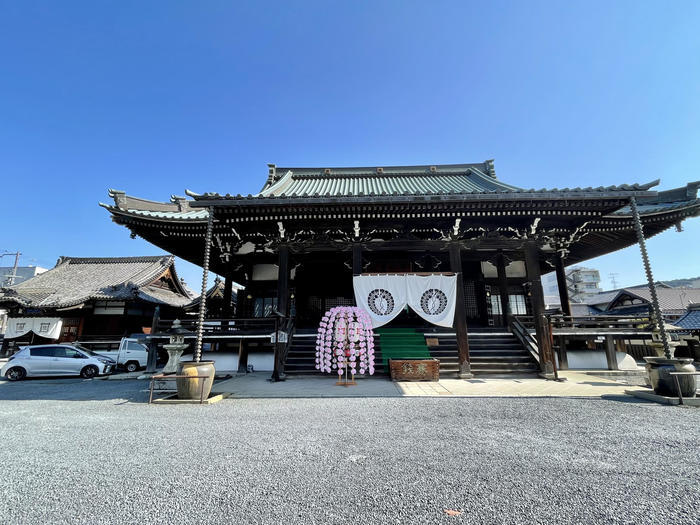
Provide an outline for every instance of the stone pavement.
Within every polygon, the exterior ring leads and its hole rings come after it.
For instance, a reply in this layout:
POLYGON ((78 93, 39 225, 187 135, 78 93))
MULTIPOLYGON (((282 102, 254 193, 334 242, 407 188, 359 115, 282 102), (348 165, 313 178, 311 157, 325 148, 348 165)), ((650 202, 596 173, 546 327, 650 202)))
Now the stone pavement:
POLYGON ((268 381, 269 373, 258 373, 242 375, 215 384, 213 390, 217 392, 227 392, 234 398, 312 398, 335 397, 413 397, 436 396, 459 397, 600 397, 610 395, 625 395, 625 390, 631 387, 627 384, 586 374, 580 371, 563 371, 558 374, 567 381, 548 381, 535 376, 481 376, 470 380, 450 379, 443 379, 438 382, 393 382, 384 377, 370 377, 357 380, 357 386, 335 386, 335 376, 293 376, 280 383, 272 383, 268 381))

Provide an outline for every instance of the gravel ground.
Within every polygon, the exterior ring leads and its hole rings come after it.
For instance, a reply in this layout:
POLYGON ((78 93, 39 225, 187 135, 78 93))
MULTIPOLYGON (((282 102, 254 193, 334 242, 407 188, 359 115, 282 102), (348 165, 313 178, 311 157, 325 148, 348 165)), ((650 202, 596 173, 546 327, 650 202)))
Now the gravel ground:
POLYGON ((215 405, 146 406, 146 381, 33 380, 20 383, 0 383, 0 431, 1 447, 0 521, 4 523, 470 523, 697 523, 700 515, 700 410, 643 403, 627 398, 598 399, 428 398, 226 400, 215 405), (447 509, 463 513, 448 517, 447 509))

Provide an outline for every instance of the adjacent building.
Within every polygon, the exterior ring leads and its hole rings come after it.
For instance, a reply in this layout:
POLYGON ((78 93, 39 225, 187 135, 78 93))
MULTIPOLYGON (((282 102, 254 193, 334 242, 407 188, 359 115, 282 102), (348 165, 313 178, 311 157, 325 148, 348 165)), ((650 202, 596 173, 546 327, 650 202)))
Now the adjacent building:
POLYGON ((55 267, 15 286, 0 288, 0 307, 6 310, 9 316, 2 349, 29 343, 59 342, 93 338, 106 339, 117 339, 128 334, 149 332, 156 306, 160 307, 161 316, 172 319, 183 314, 185 306, 193 300, 177 275, 172 254, 161 256, 94 258, 60 257, 55 267))
MULTIPOLYGON (((601 280, 599 271, 597 269, 575 266, 576 267, 566 268, 566 288, 571 302, 582 303, 587 299, 601 292, 600 284, 601 280)), ((542 281, 544 289, 546 295, 557 296, 559 293, 556 274, 553 272, 543 276, 542 281)))

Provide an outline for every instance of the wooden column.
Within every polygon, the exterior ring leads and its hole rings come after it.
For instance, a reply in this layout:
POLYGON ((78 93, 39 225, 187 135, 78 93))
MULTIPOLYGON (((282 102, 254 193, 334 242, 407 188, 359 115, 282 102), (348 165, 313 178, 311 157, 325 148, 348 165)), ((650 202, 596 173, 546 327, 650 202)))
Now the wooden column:
POLYGON ((565 336, 558 336, 559 349, 558 354, 559 360, 559 364, 558 368, 561 370, 565 370, 568 369, 568 358, 566 346, 566 340, 565 336))
POLYGON ((558 253, 555 258, 555 270, 560 299, 561 309, 564 315, 570 317, 572 316, 565 271, 562 255, 558 253))
POLYGON ((352 265, 353 275, 360 275, 362 272, 362 245, 358 243, 352 244, 352 265))
MULTIPOLYGON (((154 373, 157 365, 157 344, 155 340, 149 337, 147 340, 148 344, 147 366, 146 371, 148 373, 154 373)), ((152 321, 150 337, 154 336, 158 330, 158 325, 160 321, 160 306, 157 305, 154 310, 152 321)))
POLYGON ((457 288, 454 326, 456 331, 458 351, 459 367, 459 378, 469 378, 473 377, 470 366, 469 355, 469 348, 467 327, 462 267, 461 250, 459 244, 453 243, 449 245, 450 265, 451 271, 457 273, 457 288))
MULTIPOLYGON (((289 278, 289 247, 285 244, 280 244, 278 251, 278 276, 277 299, 277 309, 279 313, 286 318, 288 316, 289 278)), ((283 353, 286 343, 278 341, 276 341, 274 355, 274 368, 272 378, 273 381, 280 381, 284 380, 284 358, 283 353)), ((282 330, 283 326, 281 324, 278 331, 282 330)))
POLYGON ((247 373, 248 355, 248 349, 247 344, 245 339, 239 339, 238 360, 238 373, 247 373))
POLYGON ((618 367, 616 355, 616 350, 613 335, 605 335, 605 350, 608 370, 618 370, 618 367))
POLYGON ((541 275, 539 256, 539 250, 536 244, 532 242, 528 242, 525 247, 525 260, 527 279, 530 285, 531 302, 540 358, 540 366, 542 374, 548 378, 554 378, 554 366, 547 321, 544 315, 545 309, 544 295, 540 277, 541 275))
POLYGON ((497 257, 497 264, 498 280, 503 326, 508 327, 510 324, 510 316, 511 316, 509 299, 507 278, 506 271, 506 264, 503 252, 499 250, 497 257))
POLYGON ((225 318, 230 318, 232 315, 232 288, 233 280, 231 276, 226 276, 225 278, 223 296, 223 309, 222 313, 225 318))

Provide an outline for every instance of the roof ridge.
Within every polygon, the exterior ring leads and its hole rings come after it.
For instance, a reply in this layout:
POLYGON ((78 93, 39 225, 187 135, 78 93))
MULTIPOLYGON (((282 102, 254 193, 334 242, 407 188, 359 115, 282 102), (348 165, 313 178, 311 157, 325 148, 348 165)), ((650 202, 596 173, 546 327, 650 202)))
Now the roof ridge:
POLYGON ((109 257, 83 257, 61 256, 59 258, 59 263, 86 264, 132 263, 153 262, 157 262, 164 259, 169 259, 174 260, 174 256, 170 254, 162 254, 164 255, 146 256, 131 256, 109 257))

